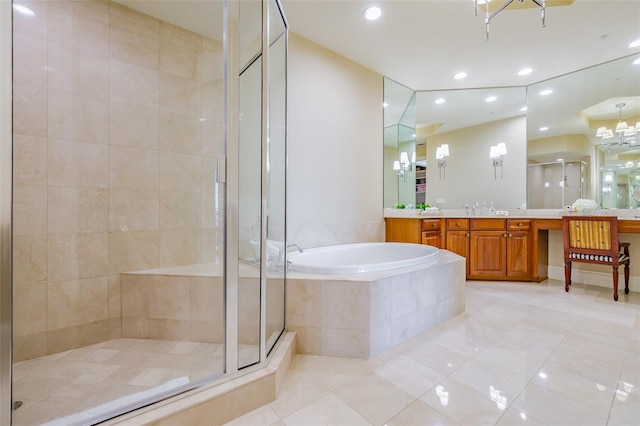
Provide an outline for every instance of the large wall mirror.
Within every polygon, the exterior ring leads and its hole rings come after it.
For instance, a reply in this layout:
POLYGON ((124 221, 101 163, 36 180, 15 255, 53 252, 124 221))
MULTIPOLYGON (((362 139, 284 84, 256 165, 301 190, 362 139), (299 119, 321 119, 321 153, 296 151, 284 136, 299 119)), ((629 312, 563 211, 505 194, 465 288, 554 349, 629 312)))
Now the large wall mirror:
POLYGON ((384 83, 384 170, 384 207, 402 206, 411 207, 416 205, 416 163, 417 159, 415 139, 416 135, 416 123, 415 119, 416 103, 415 91, 392 80, 385 78, 384 83))
POLYGON ((637 208, 640 203, 632 197, 640 198, 640 189, 633 193, 640 183, 638 168, 640 159, 640 135, 636 134, 636 125, 640 120, 640 64, 636 64, 639 55, 633 55, 528 86, 528 108, 527 119, 529 208, 557 208, 571 204, 578 198, 596 199, 603 208, 637 208), (615 130, 619 122, 627 122, 626 130, 619 126, 620 133, 615 130))
MULTIPOLYGON (((393 168, 401 153, 387 146, 387 136, 394 134, 385 109, 385 206, 425 202, 445 208, 460 208, 464 205, 491 203, 498 209, 520 208, 557 209, 571 204, 578 198, 596 199, 603 208, 640 208, 640 129, 636 130, 640 121, 640 65, 636 54, 524 87, 491 88, 433 91, 419 91, 415 93, 415 141, 416 163, 406 177, 413 185, 412 195, 402 185, 392 181, 392 177, 403 178, 393 168), (615 132, 619 121, 627 122, 627 132, 615 132)), ((403 88, 409 91, 404 95, 408 106, 411 89, 403 88)), ((385 78, 385 102, 387 102, 387 82, 385 78)))
POLYGON ((523 87, 509 88, 492 88, 440 91, 422 91, 417 93, 416 112, 417 143, 426 145, 426 202, 445 208, 460 208, 465 204, 470 206, 477 203, 481 206, 493 203, 496 208, 520 207, 526 200, 525 166, 526 162, 526 121, 525 117, 526 93, 523 87), (499 145, 507 151, 498 156, 496 150, 499 145))

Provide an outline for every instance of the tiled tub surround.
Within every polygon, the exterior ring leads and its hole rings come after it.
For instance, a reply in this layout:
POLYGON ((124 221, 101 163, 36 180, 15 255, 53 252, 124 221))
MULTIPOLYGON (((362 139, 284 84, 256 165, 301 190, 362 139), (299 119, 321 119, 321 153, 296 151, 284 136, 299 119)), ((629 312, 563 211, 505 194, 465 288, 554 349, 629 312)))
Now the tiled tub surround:
POLYGON ((24 1, 20 2, 35 12, 33 17, 14 13, 14 206, 14 357, 17 362, 121 337, 121 272, 215 261, 222 248, 222 213, 214 208, 216 188, 212 179, 216 154, 222 151, 222 44, 117 4, 102 0, 64 1, 24 1))
POLYGON ((334 275, 320 275, 296 273, 288 273, 286 293, 286 322, 288 330, 296 332, 299 353, 330 356, 366 358, 372 357, 421 333, 465 311, 465 258, 442 249, 438 263, 366 274, 334 275))
MULTIPOLYGON (((206 263, 122 273, 122 336, 130 338, 181 340, 193 342, 222 343, 224 334, 224 294, 223 265, 219 263, 206 263)), ((238 316, 239 350, 240 366, 257 360, 257 346, 259 342, 260 300, 259 271, 255 266, 241 261, 239 271, 238 291, 240 300, 238 316)), ((284 307, 282 297, 283 277, 276 274, 267 273, 267 341, 272 342, 282 330, 284 307)))

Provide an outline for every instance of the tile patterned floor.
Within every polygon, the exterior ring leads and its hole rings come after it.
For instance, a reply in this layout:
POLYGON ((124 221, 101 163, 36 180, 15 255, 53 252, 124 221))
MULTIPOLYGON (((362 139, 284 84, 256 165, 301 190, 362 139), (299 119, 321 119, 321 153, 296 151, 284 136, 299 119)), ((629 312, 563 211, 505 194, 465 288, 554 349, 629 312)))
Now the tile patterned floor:
POLYGON ((570 293, 564 293, 562 282, 550 280, 540 284, 522 283, 467 282, 467 312, 377 357, 369 360, 297 355, 287 376, 281 392, 275 401, 233 421, 229 425, 556 425, 562 426, 605 425, 617 426, 640 425, 640 293, 621 294, 618 302, 613 302, 611 289, 574 284, 570 293))
POLYGON ((35 425, 82 411, 127 395, 131 395, 160 385, 170 380, 187 376, 190 382, 222 372, 222 348, 221 344, 122 338, 14 364, 13 372, 13 399, 23 401, 23 405, 14 412, 13 425, 35 425))

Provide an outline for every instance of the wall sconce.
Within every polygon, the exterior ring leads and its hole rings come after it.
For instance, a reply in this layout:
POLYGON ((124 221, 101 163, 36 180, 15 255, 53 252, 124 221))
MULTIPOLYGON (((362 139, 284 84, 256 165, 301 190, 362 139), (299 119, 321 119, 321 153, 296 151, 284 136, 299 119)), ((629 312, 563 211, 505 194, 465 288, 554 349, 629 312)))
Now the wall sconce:
POLYGON ((503 161, 504 157, 507 153, 507 151, 505 143, 498 143, 498 144, 490 147, 490 158, 492 159, 494 168, 494 179, 497 179, 497 167, 500 167, 501 173, 501 178, 503 178, 503 161))
POLYGON ((415 152, 413 152, 411 162, 409 160, 407 152, 401 152, 400 156, 400 160, 395 160, 393 164, 393 169, 398 176, 402 176, 404 179, 406 185, 406 180, 407 172, 412 171, 416 156, 415 152))
POLYGON ((438 164, 439 172, 439 180, 443 180, 446 176, 446 159, 449 155, 449 149, 448 144, 444 144, 436 148, 436 159, 438 164))

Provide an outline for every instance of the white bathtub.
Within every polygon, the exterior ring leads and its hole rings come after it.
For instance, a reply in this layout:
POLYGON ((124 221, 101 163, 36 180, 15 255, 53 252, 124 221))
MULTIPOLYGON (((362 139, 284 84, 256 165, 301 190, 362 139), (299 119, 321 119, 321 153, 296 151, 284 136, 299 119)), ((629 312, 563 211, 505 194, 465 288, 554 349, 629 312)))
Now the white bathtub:
POLYGON ((360 244, 349 244, 306 249, 302 252, 292 252, 287 255, 288 265, 291 271, 321 274, 346 274, 382 271, 418 265, 426 265, 438 260, 440 252, 438 248, 426 245, 405 243, 364 243, 360 244))

